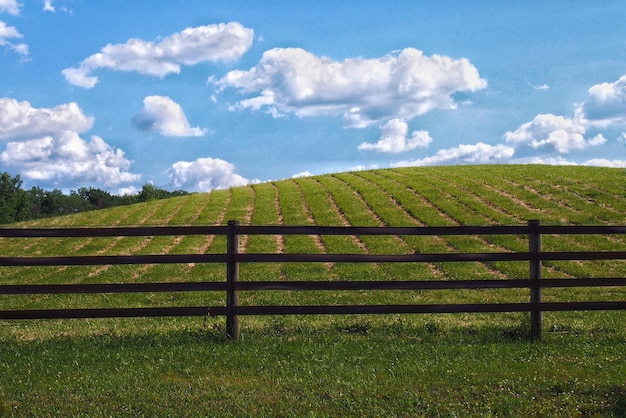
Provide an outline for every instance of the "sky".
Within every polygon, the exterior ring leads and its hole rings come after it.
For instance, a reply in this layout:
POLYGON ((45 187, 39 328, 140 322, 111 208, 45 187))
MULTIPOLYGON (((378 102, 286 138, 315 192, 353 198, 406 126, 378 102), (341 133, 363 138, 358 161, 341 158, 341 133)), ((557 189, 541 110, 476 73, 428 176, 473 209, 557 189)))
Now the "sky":
POLYGON ((24 188, 75 190, 81 187, 96 187, 118 194, 136 193, 146 183, 170 190, 205 191, 279 179, 354 170, 411 166, 532 163, 626 167, 626 1, 400 1, 275 1, 152 0, 148 2, 116 0, 0 0, 0 171, 20 176, 24 188))

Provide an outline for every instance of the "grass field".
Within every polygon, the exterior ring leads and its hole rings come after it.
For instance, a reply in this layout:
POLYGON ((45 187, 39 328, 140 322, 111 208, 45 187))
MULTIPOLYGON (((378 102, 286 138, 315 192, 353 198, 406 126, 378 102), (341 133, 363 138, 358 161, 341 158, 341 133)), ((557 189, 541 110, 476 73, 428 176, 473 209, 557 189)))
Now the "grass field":
MULTIPOLYGON (((528 342, 528 314, 489 314, 277 317, 242 317, 242 341, 236 344, 224 339, 224 318, 191 318, 0 321, 0 416, 626 416, 626 311, 550 313, 544 313, 544 341, 537 343, 528 342)), ((286 180, 32 222, 22 226, 224 225, 229 219, 255 225, 357 225, 361 226, 524 225, 531 218, 547 224, 623 225, 626 220, 626 174, 623 170, 586 167, 517 166, 462 166, 365 171, 286 180)), ((528 263, 491 263, 359 264, 285 264, 241 265, 240 280, 438 280, 527 278, 528 263)), ((527 250, 527 242, 519 237, 243 236, 241 251, 301 253, 388 253, 527 250)), ((0 255, 68 255, 168 254, 224 252, 225 237, 189 236, 185 237, 145 237, 0 240, 0 255)), ((174 265, 0 268, 0 283, 96 283, 225 280, 224 265, 174 265)), ((449 303, 528 302, 528 290, 501 290, 390 292, 247 292, 240 295, 240 304, 449 303)), ((79 307, 223 305, 225 295, 208 293, 171 294, 0 296, 1 309, 79 307)), ((626 262, 544 262, 545 278, 626 277, 626 262)), ((625 236, 548 236, 542 240, 545 251, 626 250, 625 236)), ((626 300, 626 290, 618 288, 580 289, 545 289, 544 300, 626 300)))

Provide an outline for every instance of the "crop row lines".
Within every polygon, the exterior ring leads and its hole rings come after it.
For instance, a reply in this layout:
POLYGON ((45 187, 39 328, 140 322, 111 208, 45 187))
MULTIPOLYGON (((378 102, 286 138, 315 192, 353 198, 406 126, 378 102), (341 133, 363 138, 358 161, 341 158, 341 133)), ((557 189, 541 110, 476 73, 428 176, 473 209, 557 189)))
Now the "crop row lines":
MULTIPOLYGON (((454 216, 460 224, 466 224, 472 221, 480 220, 482 215, 482 209, 487 205, 466 204, 467 199, 456 198, 452 201, 442 199, 439 192, 431 192, 434 190, 442 190, 450 196, 464 196, 464 194, 454 190, 453 181, 443 180, 439 183, 433 183, 433 176, 429 176, 428 179, 432 187, 420 189, 423 194, 427 190, 432 190, 425 196, 433 201, 436 206, 448 208, 449 213, 454 216)), ((566 263, 552 262, 544 264, 544 269, 548 277, 559 277, 566 278, 581 275, 589 274, 580 269, 581 264, 577 263, 566 263)), ((491 236, 483 238, 484 242, 494 246, 498 246, 502 249, 513 251, 524 251, 527 247, 527 242, 520 237, 506 236, 491 236)), ((518 276, 525 273, 526 267, 521 264, 516 265, 511 263, 491 263, 505 274, 518 276), (516 269, 511 270, 512 266, 516 269)), ((575 241, 575 238, 561 237, 561 241, 575 241)), ((477 198, 474 202, 479 204, 481 200, 477 198)), ((483 222, 487 222, 487 219, 482 219, 483 222)), ((574 245, 570 243, 567 245, 574 245)))
MULTIPOLYGON (((376 208, 381 217, 386 220, 389 226, 398 226, 402 224, 423 224, 421 220, 415 217, 405 209, 403 205, 387 204, 393 200, 392 194, 385 188, 394 185, 385 181, 371 173, 351 174, 352 180, 351 184, 361 193, 368 194, 366 199, 377 201, 372 194, 375 189, 382 199, 376 208)), ((415 237, 411 236, 402 238, 414 251, 423 252, 442 252, 459 251, 459 244, 464 241, 466 246, 471 243, 471 248, 476 248, 475 244, 470 242, 473 238, 465 237, 441 239, 439 244, 434 243, 432 238, 428 237, 429 242, 422 237, 415 237)), ((502 278, 502 274, 483 263, 470 264, 438 263, 436 268, 443 272, 446 277, 460 279, 474 276, 487 277, 498 277, 502 278)))
MULTIPOLYGON (((599 249, 608 250, 615 250, 624 247, 624 237, 594 236, 577 237, 571 236, 561 237, 557 239, 547 236, 544 240, 547 248, 551 248, 556 251, 582 251, 592 245, 599 249)), ((545 262, 546 271, 554 277, 570 277, 574 276, 593 277, 593 272, 598 270, 589 263, 563 262, 545 262)), ((444 178, 437 187, 448 188, 449 193, 461 196, 468 195, 463 192, 458 193, 454 191, 450 192, 449 189, 455 182, 466 177, 456 175, 453 179, 444 178)), ((510 247, 510 241, 512 237, 488 237, 488 242, 499 243, 507 242, 505 246, 515 250, 523 250, 523 247, 514 246, 510 247)), ((606 263, 607 274, 623 274, 624 266, 619 263, 606 263)), ((468 219, 476 221, 477 215, 482 211, 481 207, 472 207, 474 213, 469 212, 465 214, 459 211, 463 216, 462 220, 468 219)), ((560 217, 574 218, 575 212, 566 210, 556 205, 552 205, 561 211, 560 217)), ((472 190, 480 194, 481 187, 473 187, 472 190)), ((441 202, 440 206, 451 206, 450 202, 441 202)), ((539 200, 539 196, 535 196, 535 201, 539 200)), ((436 176, 429 176, 430 181, 436 176)), ((499 221, 506 223, 505 218, 499 221)), ((489 200, 484 196, 482 200, 489 200)), ((467 205, 469 210, 471 205, 467 205)))

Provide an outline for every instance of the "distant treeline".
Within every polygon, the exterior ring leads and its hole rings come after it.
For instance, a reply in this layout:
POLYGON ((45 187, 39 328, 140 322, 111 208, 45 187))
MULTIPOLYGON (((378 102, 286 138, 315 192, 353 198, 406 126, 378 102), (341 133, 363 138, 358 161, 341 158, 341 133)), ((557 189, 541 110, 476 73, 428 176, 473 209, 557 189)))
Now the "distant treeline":
POLYGON ((146 183, 138 194, 121 196, 113 195, 106 191, 92 187, 75 190, 71 190, 69 195, 64 194, 60 189, 47 190, 37 187, 33 187, 29 190, 22 189, 22 181, 19 175, 13 176, 3 171, 0 175, 0 224, 9 223, 54 216, 64 215, 137 203, 185 195, 190 193, 180 190, 171 192, 146 183))

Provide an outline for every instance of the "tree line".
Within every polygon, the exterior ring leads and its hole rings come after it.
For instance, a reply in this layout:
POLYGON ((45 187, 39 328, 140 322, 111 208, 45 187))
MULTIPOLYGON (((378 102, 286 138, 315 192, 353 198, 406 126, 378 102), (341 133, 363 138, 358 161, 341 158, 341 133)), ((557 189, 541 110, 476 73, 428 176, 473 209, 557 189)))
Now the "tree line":
POLYGON ((180 190, 171 192, 157 187, 151 184, 145 184, 140 192, 135 195, 129 195, 119 196, 100 189, 91 187, 87 188, 83 187, 76 190, 71 190, 68 196, 59 189, 45 190, 39 187, 33 187, 29 190, 22 189, 22 181, 19 175, 13 176, 3 171, 0 175, 0 224, 10 223, 48 217, 64 215, 137 203, 185 195, 190 193, 180 190))

